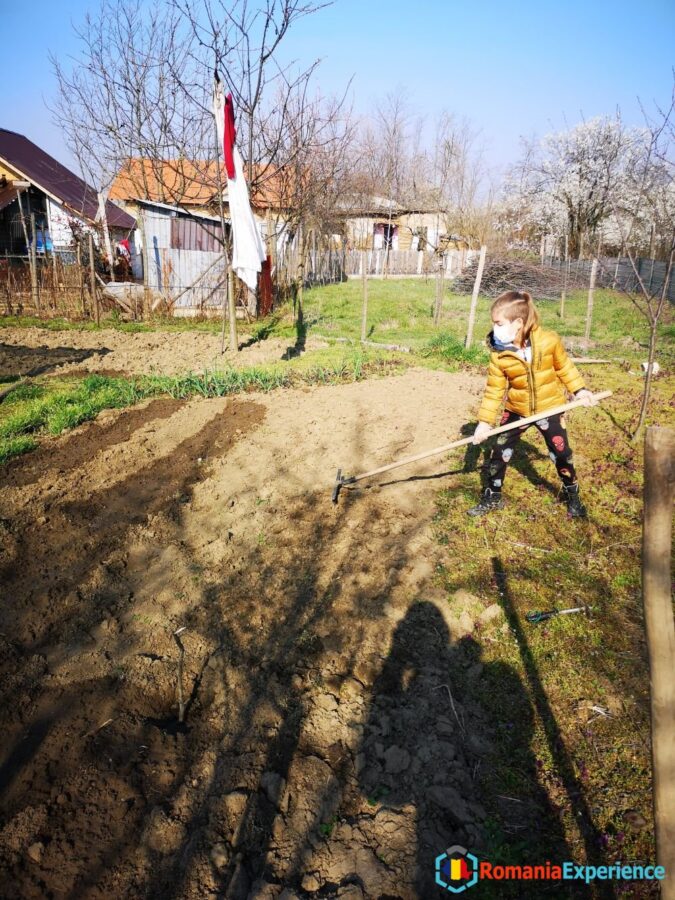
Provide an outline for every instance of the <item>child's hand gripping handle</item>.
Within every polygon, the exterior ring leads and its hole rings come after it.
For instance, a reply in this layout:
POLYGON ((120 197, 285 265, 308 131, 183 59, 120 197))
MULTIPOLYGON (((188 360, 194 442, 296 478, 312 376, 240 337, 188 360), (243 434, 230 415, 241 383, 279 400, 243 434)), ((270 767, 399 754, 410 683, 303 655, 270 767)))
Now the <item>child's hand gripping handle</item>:
POLYGON ((531 416, 519 419, 507 425, 491 429, 487 423, 479 422, 472 438, 466 440, 476 444, 480 443, 492 435, 518 428, 541 419, 564 413, 570 410, 583 406, 595 406, 602 400, 612 396, 612 391, 607 390, 595 393, 583 389, 576 395, 575 400, 563 405, 537 413, 531 416))

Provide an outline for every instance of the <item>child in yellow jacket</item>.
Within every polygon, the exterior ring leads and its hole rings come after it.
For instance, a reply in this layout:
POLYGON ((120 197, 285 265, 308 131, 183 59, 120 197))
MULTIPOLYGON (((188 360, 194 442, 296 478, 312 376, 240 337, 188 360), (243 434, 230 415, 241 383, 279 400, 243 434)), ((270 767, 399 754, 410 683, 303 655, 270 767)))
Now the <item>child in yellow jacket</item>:
MULTIPOLYGON (((586 389, 581 375, 569 359, 558 335, 539 326, 539 317, 530 294, 525 291, 508 291, 497 297, 491 308, 493 328, 487 338, 490 354, 487 385, 478 415, 479 423, 474 434, 474 443, 480 443, 495 425, 505 392, 506 400, 501 426, 564 404, 566 399, 565 390, 592 406, 595 402, 592 392, 586 389)), ((586 510, 579 497, 579 488, 563 415, 557 414, 499 435, 487 466, 488 481, 479 503, 467 511, 469 515, 478 516, 503 507, 502 488, 508 463, 520 437, 533 423, 543 436, 562 483, 570 517, 586 517, 586 510)))

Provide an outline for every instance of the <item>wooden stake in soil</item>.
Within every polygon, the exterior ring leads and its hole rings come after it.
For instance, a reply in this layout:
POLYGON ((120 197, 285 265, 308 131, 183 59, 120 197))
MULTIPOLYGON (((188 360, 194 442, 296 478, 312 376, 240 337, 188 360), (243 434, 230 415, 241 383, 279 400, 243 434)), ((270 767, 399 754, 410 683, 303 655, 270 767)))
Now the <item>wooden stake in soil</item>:
POLYGON ((84 275, 82 265, 82 251, 81 242, 78 240, 76 247, 77 259, 78 281, 79 288, 81 313, 84 318, 86 314, 84 283, 84 275))
POLYGON ((598 259, 594 258, 592 262, 588 295, 585 334, 585 339, 589 341, 591 332, 594 298, 594 293, 597 273, 598 259))
POLYGON ((478 296, 482 279, 483 271, 485 263, 486 251, 486 246, 482 245, 480 251, 480 257, 473 288, 467 333, 465 343, 466 348, 470 348, 473 338, 473 332, 474 328, 478 296))
POLYGON ((236 321, 236 308, 234 291, 235 287, 235 280, 234 272, 231 266, 228 269, 228 286, 227 291, 229 311, 229 324, 230 328, 229 343, 229 349, 236 354, 239 350, 238 345, 238 341, 236 321))
POLYGON ((29 250, 30 271, 32 299, 36 310, 40 313, 40 296, 37 272, 37 236, 35 214, 31 213, 30 217, 31 227, 31 242, 29 250))
POLYGON ((444 277, 444 258, 443 254, 440 254, 439 259, 439 265, 436 282, 436 294, 433 319, 434 325, 438 325, 441 320, 443 295, 444 277))
POLYGON ((185 649, 180 637, 186 630, 185 625, 176 630, 173 635, 175 641, 180 651, 177 674, 178 722, 183 723, 184 719, 185 707, 182 682, 183 674, 183 668, 185 649))
POLYGON ((362 310, 361 337, 361 342, 365 342, 367 335, 367 316, 368 294, 367 269, 367 250, 363 250, 361 254, 362 278, 363 301, 362 310))
POLYGON ((657 860, 659 865, 665 867, 666 876, 661 885, 661 897, 665 900, 675 900, 675 677, 675 628, 671 598, 671 552, 673 501, 675 496, 675 428, 649 427, 645 435, 644 509, 642 571, 643 598, 650 676, 654 812, 657 860))
POLYGON ((225 291, 223 296, 222 309, 221 345, 221 355, 223 355, 225 351, 225 335, 229 296, 229 269, 225 281, 225 291))
POLYGON ((90 232, 88 236, 89 250, 90 274, 90 285, 91 297, 94 310, 96 324, 100 326, 100 310, 96 282, 96 277, 94 251, 94 245, 93 234, 90 232))

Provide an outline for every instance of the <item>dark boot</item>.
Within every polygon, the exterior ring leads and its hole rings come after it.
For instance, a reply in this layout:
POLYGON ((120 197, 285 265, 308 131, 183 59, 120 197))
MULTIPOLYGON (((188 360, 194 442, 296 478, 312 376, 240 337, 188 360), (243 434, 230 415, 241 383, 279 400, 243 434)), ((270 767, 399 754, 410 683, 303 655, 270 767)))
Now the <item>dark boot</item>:
POLYGON ((481 497, 481 499, 477 505, 467 510, 467 514, 471 516, 482 516, 494 510, 503 508, 504 504, 502 499, 502 495, 500 491, 495 491, 489 488, 485 488, 481 497))
POLYGON ((587 518, 587 511, 580 499, 579 494, 579 484, 574 484, 567 486, 563 485, 563 494, 567 507, 568 516, 574 518, 587 518))

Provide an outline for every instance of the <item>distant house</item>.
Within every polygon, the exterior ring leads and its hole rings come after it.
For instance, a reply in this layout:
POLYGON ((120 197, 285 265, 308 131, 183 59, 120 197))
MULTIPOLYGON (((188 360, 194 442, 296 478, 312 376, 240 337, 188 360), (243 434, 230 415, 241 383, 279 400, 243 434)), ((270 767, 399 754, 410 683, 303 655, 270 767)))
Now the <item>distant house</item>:
MULTIPOLYGON (((226 297, 227 264, 223 252, 223 238, 221 218, 194 210, 189 212, 177 206, 154 201, 136 199, 132 205, 139 224, 132 254, 132 271, 138 280, 142 279, 154 298, 154 306, 163 300, 175 315, 194 315, 222 305, 226 297)), ((230 224, 226 221, 226 231, 230 224)))
MULTIPOLYGON (((26 256, 33 241, 31 226, 34 217, 36 246, 37 252, 70 250, 74 244, 74 230, 93 231, 100 224, 98 196, 95 190, 67 168, 23 135, 0 128, 0 255, 26 256)), ((130 236, 136 226, 135 218, 108 200, 105 206, 107 221, 113 242, 130 236)))
MULTIPOLYGON (((185 159, 157 160, 133 158, 120 170, 111 187, 109 197, 134 213, 139 201, 148 201, 178 208, 188 215, 202 215, 220 218, 221 196, 225 218, 229 218, 229 208, 227 195, 227 180, 214 161, 190 161, 185 159)), ((268 233, 278 232, 286 218, 283 197, 283 184, 279 174, 268 167, 257 167, 258 182, 250 197, 251 207, 262 237, 266 238, 268 233)))
POLYGON ((346 198, 341 205, 340 216, 344 222, 344 230, 347 243, 352 249, 369 250, 415 251, 419 250, 432 251, 448 243, 448 237, 445 233, 445 217, 443 211, 430 208, 412 208, 404 206, 391 198, 373 196, 346 198))
MULTIPOLYGON (((132 252, 132 266, 135 277, 143 278, 147 287, 169 304, 177 315, 190 315, 222 305, 225 287, 225 262, 222 249, 229 225, 229 207, 227 197, 227 182, 214 161, 157 160, 133 158, 123 167, 112 184, 109 196, 137 218, 139 226, 132 252), (221 203, 226 232, 222 234, 221 203)), ((272 237, 277 251, 281 242, 277 237, 283 230, 284 218, 279 181, 272 172, 263 181, 263 186, 252 192, 251 207, 263 241, 272 237)), ((248 313, 254 316, 258 310, 253 296, 248 298, 248 313)))

